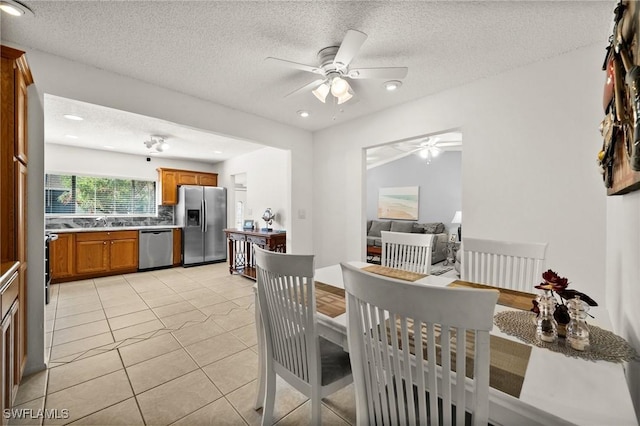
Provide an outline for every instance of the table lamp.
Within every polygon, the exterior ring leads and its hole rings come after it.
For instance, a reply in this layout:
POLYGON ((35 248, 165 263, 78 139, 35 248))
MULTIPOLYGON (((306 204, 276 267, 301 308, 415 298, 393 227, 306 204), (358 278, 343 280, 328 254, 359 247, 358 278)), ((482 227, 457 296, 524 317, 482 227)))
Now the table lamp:
POLYGON ((462 214, 462 212, 457 210, 451 222, 453 225, 458 224, 458 241, 461 242, 461 224, 462 218, 461 220, 462 214))

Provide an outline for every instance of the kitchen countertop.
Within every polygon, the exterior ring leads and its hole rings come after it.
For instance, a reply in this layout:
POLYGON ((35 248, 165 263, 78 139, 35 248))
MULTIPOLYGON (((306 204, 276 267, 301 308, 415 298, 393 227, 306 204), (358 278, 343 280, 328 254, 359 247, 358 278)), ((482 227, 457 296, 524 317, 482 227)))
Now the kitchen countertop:
POLYGON ((183 227, 176 225, 161 225, 145 226, 139 225, 141 226, 124 226, 110 227, 72 228, 46 229, 45 232, 50 233, 54 233, 58 234, 63 233, 94 232, 124 231, 131 230, 175 229, 183 227))

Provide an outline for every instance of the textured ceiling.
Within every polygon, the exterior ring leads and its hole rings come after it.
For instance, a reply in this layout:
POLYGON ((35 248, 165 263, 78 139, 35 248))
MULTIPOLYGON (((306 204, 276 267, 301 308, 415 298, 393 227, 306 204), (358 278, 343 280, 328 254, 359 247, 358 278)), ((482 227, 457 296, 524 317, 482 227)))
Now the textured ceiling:
POLYGON ((606 44, 612 19, 613 1, 552 1, 390 2, 260 1, 25 1, 36 14, 18 19, 2 18, 2 40, 45 51, 80 62, 152 83, 233 108, 309 130, 317 130, 449 88, 595 43, 606 44), (357 97, 341 106, 320 103, 310 93, 284 98, 286 94, 316 79, 316 75, 286 68, 263 61, 268 55, 315 66, 317 50, 339 44, 347 29, 358 29, 369 36, 351 65, 358 68, 404 66, 410 69, 400 90, 394 93, 383 92, 380 80, 359 80, 353 84, 357 97), (300 109, 308 110, 312 115, 305 120, 295 114, 300 109))
POLYGON ((263 148, 261 145, 189 128, 162 120, 105 107, 45 94, 44 104, 45 116, 45 141, 49 143, 124 153, 143 156, 156 156, 165 158, 184 159, 213 163, 224 161, 230 158, 263 148), (148 141, 152 135, 162 136, 170 148, 161 154, 147 148, 143 142, 148 141), (69 114, 81 117, 82 121, 69 120, 63 116, 69 114))

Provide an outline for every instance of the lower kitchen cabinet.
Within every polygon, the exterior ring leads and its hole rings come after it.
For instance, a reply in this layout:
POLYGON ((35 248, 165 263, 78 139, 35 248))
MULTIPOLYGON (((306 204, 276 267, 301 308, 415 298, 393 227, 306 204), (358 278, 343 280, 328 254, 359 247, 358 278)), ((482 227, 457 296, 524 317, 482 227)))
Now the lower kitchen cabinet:
POLYGON ((109 268, 111 271, 130 270, 137 270, 138 266, 138 232, 135 232, 133 236, 126 237, 124 236, 110 241, 109 256, 109 268))
MULTIPOLYGON (((94 232, 76 233, 75 238, 75 268, 73 278, 78 279, 90 276, 108 275, 113 273, 134 272, 138 269, 138 231, 110 231, 108 232, 94 232)), ((57 278, 54 273, 53 279, 57 278)))
POLYGON ((178 228, 173 229, 173 266, 180 266, 182 262, 182 230, 178 228))
MULTIPOLYGON (((21 333, 21 313, 18 295, 19 282, 19 273, 14 273, 7 281, 0 283, 1 290, 0 295, 0 338, 0 414, 5 409, 12 407, 18 388, 22 372, 23 348, 21 333)), ((0 424, 5 425, 9 421, 0 415, 0 424)))
POLYGON ((50 263, 52 280, 55 281, 62 278, 72 277, 74 274, 74 265, 75 233, 61 233, 56 235, 58 235, 58 239, 50 242, 50 263))
POLYGON ((76 268, 75 270, 77 275, 90 274, 103 272, 107 272, 109 268, 109 247, 107 246, 108 242, 101 239, 91 240, 85 241, 84 239, 78 238, 76 242, 76 247, 75 251, 76 257, 76 268))

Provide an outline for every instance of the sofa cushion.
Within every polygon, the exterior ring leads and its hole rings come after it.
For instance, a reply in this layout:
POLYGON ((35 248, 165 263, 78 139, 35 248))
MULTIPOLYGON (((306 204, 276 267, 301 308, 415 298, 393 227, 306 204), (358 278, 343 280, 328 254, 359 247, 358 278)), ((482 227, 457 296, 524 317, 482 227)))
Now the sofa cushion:
POLYGON ((382 241, 381 237, 371 237, 367 236, 367 246, 382 246, 382 241))
POLYGON ((378 221, 374 220, 369 231, 368 236, 375 237, 381 237, 381 231, 389 231, 391 228, 391 221, 378 221))
POLYGON ((423 224, 418 223, 414 222, 413 225, 411 233, 417 233, 421 234, 425 233, 425 230, 423 224))
POLYGON ((411 233, 413 229, 413 226, 414 222, 392 221, 390 231, 392 232, 396 232, 411 233))
POLYGON ((368 235, 370 231, 372 224, 373 221, 371 220, 367 220, 367 227, 366 234, 368 235))
POLYGON ((424 233, 430 234, 434 234, 443 233, 445 229, 444 224, 442 223, 423 223, 422 226, 424 230, 424 233))

